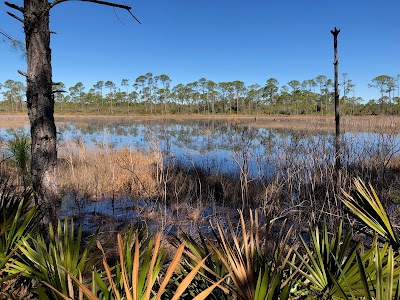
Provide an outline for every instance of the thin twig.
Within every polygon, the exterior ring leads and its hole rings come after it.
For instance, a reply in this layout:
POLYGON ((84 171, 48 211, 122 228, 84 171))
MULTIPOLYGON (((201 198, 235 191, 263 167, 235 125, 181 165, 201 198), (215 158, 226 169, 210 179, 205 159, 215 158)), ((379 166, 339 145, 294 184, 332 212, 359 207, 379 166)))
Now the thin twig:
POLYGON ((123 26, 125 26, 125 24, 121 21, 116 12, 115 7, 113 8, 114 12, 114 13, 116 17, 123 26))
POLYGON ((6 38, 11 41, 13 45, 17 46, 21 51, 25 52, 25 47, 23 43, 19 41, 14 39, 1 29, 0 30, 0 35, 2 35, 6 38))

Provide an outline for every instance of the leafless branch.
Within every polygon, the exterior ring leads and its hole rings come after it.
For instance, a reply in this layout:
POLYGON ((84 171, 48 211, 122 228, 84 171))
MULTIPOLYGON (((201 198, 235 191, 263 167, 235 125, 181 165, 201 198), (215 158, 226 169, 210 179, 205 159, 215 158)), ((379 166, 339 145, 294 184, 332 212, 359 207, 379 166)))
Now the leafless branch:
POLYGON ((27 77, 28 76, 27 73, 20 70, 17 70, 17 72, 23 76, 27 77))
POLYGON ((24 13, 24 8, 16 5, 12 3, 10 3, 6 1, 3 3, 9 7, 17 10, 23 13, 24 13))
POLYGON ((66 93, 66 91, 64 90, 56 90, 51 92, 53 93, 51 94, 62 93, 66 93))
POLYGON ((14 14, 10 12, 7 12, 7 14, 19 21, 23 23, 24 23, 23 19, 22 19, 14 14))
POLYGON ((128 10, 129 14, 140 24, 142 23, 134 16, 130 10, 128 10))
MULTIPOLYGON (((98 4, 110 6, 124 9, 129 10, 131 9, 131 7, 119 4, 108 2, 103 1, 99 0, 75 0, 77 1, 88 2, 92 2, 98 4)), ((55 0, 50 4, 50 8, 54 7, 54 6, 63 2, 69 2, 73 0, 55 0)))
POLYGON ((129 6, 116 3, 109 2, 100 0, 54 0, 50 5, 50 9, 56 5, 61 3, 63 2, 78 1, 85 2, 89 2, 97 4, 104 5, 127 10, 132 17, 140 24, 142 23, 132 14, 131 9, 133 9, 129 6))
POLYGON ((53 82, 52 85, 55 86, 62 85, 62 82, 53 82))

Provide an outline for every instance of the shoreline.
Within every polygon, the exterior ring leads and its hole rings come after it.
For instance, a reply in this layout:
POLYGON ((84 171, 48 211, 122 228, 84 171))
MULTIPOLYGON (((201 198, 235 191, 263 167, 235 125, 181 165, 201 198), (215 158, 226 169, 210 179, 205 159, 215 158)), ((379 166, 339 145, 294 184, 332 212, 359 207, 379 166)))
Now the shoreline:
MULTIPOLYGON (((257 128, 273 128, 305 130, 334 131, 335 127, 334 116, 280 116, 248 115, 175 115, 118 115, 114 116, 94 115, 77 115, 71 114, 65 115, 55 114, 56 125, 76 122, 83 123, 89 122, 92 120, 100 120, 112 122, 125 122, 127 121, 140 122, 169 121, 184 122, 195 120, 225 121, 238 126, 245 126, 257 128)), ((354 132, 364 131, 400 133, 400 116, 343 116, 341 120, 342 131, 356 131, 354 132)), ((0 114, 0 128, 13 128, 29 126, 29 120, 27 114, 0 114)))

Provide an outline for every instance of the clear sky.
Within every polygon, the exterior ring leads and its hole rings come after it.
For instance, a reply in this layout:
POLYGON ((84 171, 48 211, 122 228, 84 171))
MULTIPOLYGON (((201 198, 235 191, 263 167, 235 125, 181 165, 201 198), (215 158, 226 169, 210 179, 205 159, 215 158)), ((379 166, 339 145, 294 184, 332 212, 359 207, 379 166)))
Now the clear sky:
MULTIPOLYGON (((155 75, 166 74, 172 79, 172 85, 191 82, 203 77, 216 82, 242 80, 248 85, 255 83, 264 84, 269 77, 276 77, 282 86, 292 79, 301 80, 314 78, 320 74, 333 78, 333 37, 330 32, 335 26, 341 30, 338 38, 339 54, 339 74, 347 73, 356 85, 356 95, 367 100, 380 97, 376 90, 367 87, 372 78, 383 74, 393 76, 400 74, 400 0, 394 0, 289 0, 285 1, 249 0, 204 0, 200 1, 186 0, 125 0, 122 4, 130 5, 134 14, 143 24, 138 24, 126 11, 79 1, 66 2, 54 7, 51 13, 51 30, 57 33, 52 36, 53 81, 63 81, 69 87, 81 80, 88 89, 99 80, 111 80, 118 85, 124 77, 132 83, 140 75, 151 72, 155 75)), ((3 42, 0 46, 0 83, 7 79, 24 80, 15 70, 26 69, 21 53, 3 42)), ((0 28, 16 38, 23 39, 22 25, 6 14, 7 8, 2 1, 0 5, 0 28)), ((23 0, 8 0, 21 5, 23 0)))

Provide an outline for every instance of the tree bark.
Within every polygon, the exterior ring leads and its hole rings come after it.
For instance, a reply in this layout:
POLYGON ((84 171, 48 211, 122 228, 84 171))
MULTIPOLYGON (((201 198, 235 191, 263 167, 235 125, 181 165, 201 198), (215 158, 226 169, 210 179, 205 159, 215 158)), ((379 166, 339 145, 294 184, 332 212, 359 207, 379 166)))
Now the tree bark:
POLYGON ((27 104, 28 112, 31 128, 31 155, 32 159, 31 168, 32 180, 35 199, 40 206, 47 212, 49 217, 53 219, 58 200, 57 167, 56 128, 54 120, 54 99, 52 93, 52 76, 49 19, 49 12, 50 6, 47 0, 24 0, 24 28, 26 41, 27 61, 28 68, 27 75, 27 104))
MULTIPOLYGON (((31 166, 32 183, 35 197, 35 200, 47 214, 47 217, 54 218, 59 201, 59 194, 57 180, 57 143, 56 128, 54 120, 54 99, 52 91, 52 74, 50 40, 49 16, 49 12, 51 8, 60 3, 68 1, 69 0, 56 0, 51 3, 46 0, 24 0, 24 8, 5 1, 5 5, 24 14, 23 20, 11 13, 7 14, 24 23, 27 61, 27 73, 19 72, 23 75, 27 77, 27 89, 26 93, 28 114, 31 127, 31 155, 32 159, 31 166)), ((87 2, 125 9, 140 23, 131 12, 131 7, 125 5, 108 2, 100 0, 81 0, 80 1, 87 2)), ((5 35, 5 37, 13 41, 9 36, 5 35)), ((16 44, 20 47, 20 42, 16 44)))
POLYGON ((334 80, 335 108, 335 148, 336 152, 335 159, 335 170, 339 170, 341 166, 340 159, 341 154, 340 145, 340 115, 338 84, 338 67, 339 61, 338 63, 337 42, 337 37, 340 32, 340 30, 338 30, 335 26, 334 32, 332 29, 331 33, 333 34, 334 38, 334 80))

